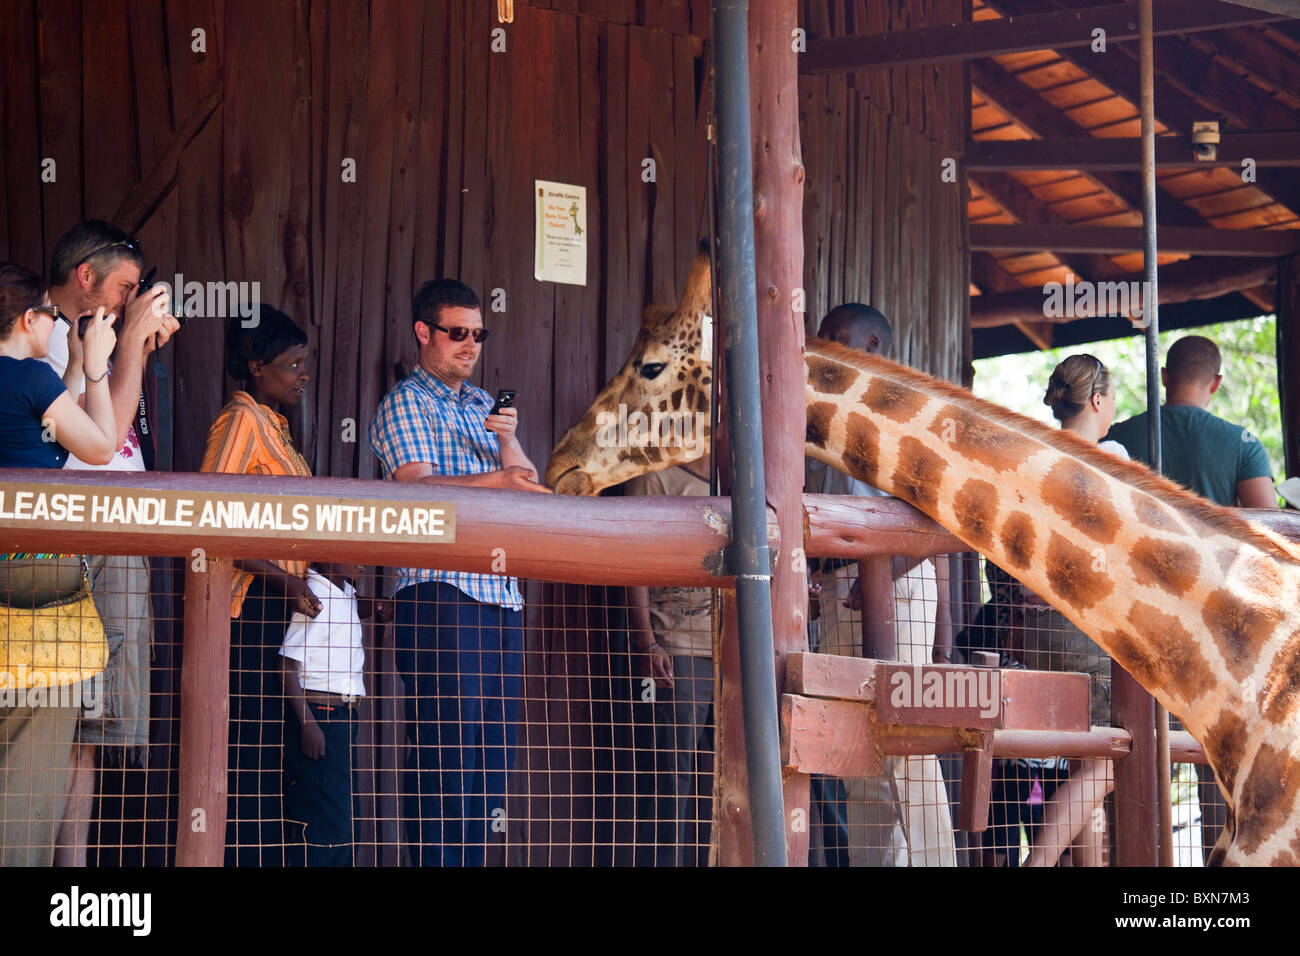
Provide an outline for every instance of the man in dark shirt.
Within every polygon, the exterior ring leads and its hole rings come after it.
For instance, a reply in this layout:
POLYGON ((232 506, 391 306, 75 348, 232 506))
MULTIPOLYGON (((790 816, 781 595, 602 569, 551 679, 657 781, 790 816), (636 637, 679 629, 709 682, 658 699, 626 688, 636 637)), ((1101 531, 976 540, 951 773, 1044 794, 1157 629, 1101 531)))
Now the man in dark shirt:
MULTIPOLYGON (((1193 335, 1181 338, 1170 347, 1161 373, 1167 399, 1161 409, 1162 473, 1200 495, 1225 507, 1277 508, 1278 500, 1274 489, 1270 462, 1259 440, 1246 429, 1210 414, 1206 408, 1222 382, 1220 349, 1208 338, 1193 335)), ((1203 847, 1213 847, 1226 820, 1226 811, 1212 774, 1197 764, 1203 847)), ((1148 464, 1148 413, 1144 412, 1111 428, 1107 437, 1122 443, 1133 459, 1148 464)))
MULTIPOLYGON (((1202 336, 1185 336, 1170 347, 1162 373, 1167 398, 1161 409, 1162 473, 1195 492, 1224 506, 1276 508, 1278 504, 1269 461, 1260 441, 1246 429, 1215 416, 1206 409, 1222 382, 1220 351, 1212 341, 1202 336)), ((1107 437, 1123 444, 1133 459, 1149 464, 1147 412, 1112 427, 1107 437)))

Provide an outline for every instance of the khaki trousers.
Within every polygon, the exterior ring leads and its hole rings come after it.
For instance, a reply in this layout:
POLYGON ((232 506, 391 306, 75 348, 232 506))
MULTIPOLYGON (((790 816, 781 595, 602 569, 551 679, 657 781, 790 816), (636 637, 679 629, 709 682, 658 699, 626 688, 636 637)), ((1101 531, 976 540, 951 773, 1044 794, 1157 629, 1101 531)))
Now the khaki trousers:
MULTIPOLYGON (((78 706, 51 706, 40 700, 18 706, 0 704, 0 866, 52 866, 57 830, 62 816, 73 738, 79 712, 78 706)), ((38 606, 77 592, 82 572, 79 558, 62 559, 21 559, 0 561, 0 603, 25 607, 38 606)), ((48 702, 80 700, 80 684, 72 688, 48 689, 48 702)), ((5 692, 17 698, 16 677, 8 675, 5 692)))
MULTIPOLYGON (((956 866, 955 843, 947 790, 936 755, 884 758, 886 773, 882 776, 846 780, 850 840, 850 866, 956 866)), ((932 662, 938 594, 933 563, 925 561, 895 581, 895 642, 899 661, 910 665, 932 662)), ((818 652, 858 657, 861 652, 861 615, 842 606, 857 575, 856 563, 822 575, 818 652)))

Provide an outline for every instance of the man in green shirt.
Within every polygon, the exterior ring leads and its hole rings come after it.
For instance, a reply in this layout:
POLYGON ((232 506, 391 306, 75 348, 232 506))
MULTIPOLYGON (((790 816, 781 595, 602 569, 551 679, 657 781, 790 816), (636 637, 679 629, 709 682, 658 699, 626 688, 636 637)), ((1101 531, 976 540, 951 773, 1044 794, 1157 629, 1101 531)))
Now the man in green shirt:
MULTIPOLYGON (((1161 409, 1162 473, 1219 505, 1274 509, 1278 506, 1269 460, 1259 440, 1247 430, 1209 413, 1207 407, 1222 381, 1220 352, 1214 342, 1202 336, 1186 336, 1170 346, 1161 375, 1167 398, 1161 409)), ((1121 442, 1134 460, 1148 463, 1148 413, 1144 412, 1112 427, 1106 437, 1121 442)))
MULTIPOLYGON (((1207 406, 1222 382, 1220 351, 1213 341, 1201 336, 1185 336, 1170 346, 1161 375, 1167 398, 1161 409, 1162 473, 1206 498, 1226 507, 1276 508, 1278 504, 1269 461, 1260 441, 1250 431, 1208 413, 1207 406)), ((1213 847, 1226 820, 1226 811, 1211 771, 1197 764, 1203 847, 1213 847)), ((1112 427, 1106 437, 1121 442, 1133 459, 1150 465, 1148 450, 1148 413, 1144 412, 1112 427)))

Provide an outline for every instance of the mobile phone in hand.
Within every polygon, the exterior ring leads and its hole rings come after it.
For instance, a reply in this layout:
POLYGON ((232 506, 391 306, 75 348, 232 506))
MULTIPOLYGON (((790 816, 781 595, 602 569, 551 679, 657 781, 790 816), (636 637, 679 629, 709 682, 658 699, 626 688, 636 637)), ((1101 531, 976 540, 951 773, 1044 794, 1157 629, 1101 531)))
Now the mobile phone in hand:
POLYGON ((499 389, 496 400, 488 415, 494 415, 499 413, 502 409, 514 407, 514 400, 516 395, 516 391, 511 389, 499 389))
POLYGON ((79 338, 84 338, 88 326, 90 322, 94 317, 93 313, 86 312, 78 317, 77 324, 77 333, 79 338))

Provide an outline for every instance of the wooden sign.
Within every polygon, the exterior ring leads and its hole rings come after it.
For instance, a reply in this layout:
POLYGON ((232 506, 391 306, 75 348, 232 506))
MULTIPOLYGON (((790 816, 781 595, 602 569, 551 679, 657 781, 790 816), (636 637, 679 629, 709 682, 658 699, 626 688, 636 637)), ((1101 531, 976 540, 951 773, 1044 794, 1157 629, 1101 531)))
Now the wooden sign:
POLYGON ((139 491, 83 485, 47 485, 0 481, 0 531, 38 526, 42 531, 85 530, 101 531, 152 528, 201 537, 245 532, 272 533, 287 536, 302 535, 315 539, 386 542, 395 541, 436 544, 455 542, 455 505, 449 502, 424 502, 239 493, 191 492, 149 489, 139 491))

